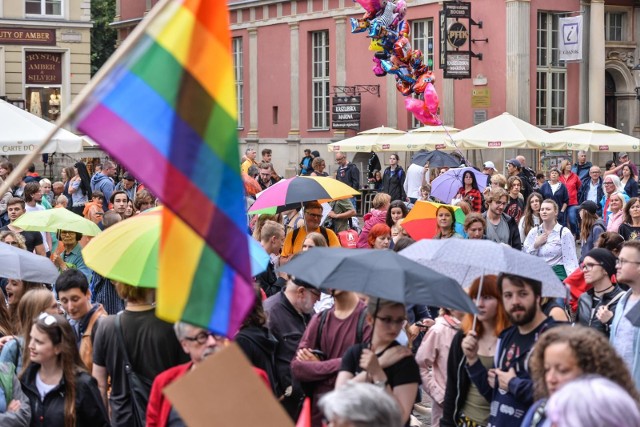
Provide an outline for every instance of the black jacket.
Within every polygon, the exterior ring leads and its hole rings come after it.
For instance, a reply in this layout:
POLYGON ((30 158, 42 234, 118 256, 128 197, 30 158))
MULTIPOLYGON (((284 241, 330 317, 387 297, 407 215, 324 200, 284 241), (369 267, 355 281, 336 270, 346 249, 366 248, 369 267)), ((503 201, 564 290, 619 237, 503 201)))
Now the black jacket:
POLYGON ((271 296, 278 293, 286 284, 286 280, 280 277, 278 277, 275 271, 275 266, 270 260, 266 270, 254 277, 254 279, 265 293, 267 297, 271 296))
POLYGON ((267 325, 273 335, 278 341, 278 346, 275 353, 275 363, 280 389, 286 391, 287 387, 292 386, 291 394, 281 402, 293 420, 297 420, 300 405, 304 396, 302 388, 299 383, 292 378, 291 369, 291 362, 295 356, 301 338, 311 318, 311 314, 300 314, 286 297, 283 291, 267 299, 264 303, 264 309, 267 314, 268 321, 267 325))
POLYGON ((600 331, 609 337, 611 324, 613 320, 613 316, 605 325, 601 323, 596 316, 596 313, 600 306, 607 305, 610 311, 615 312, 617 304, 621 297, 615 298, 619 295, 623 295, 625 292, 620 286, 616 285, 611 291, 603 295, 598 303, 593 308, 593 300, 594 292, 593 288, 584 293, 579 297, 577 309, 576 320, 581 325, 593 328, 600 331))
POLYGON ((465 368, 466 358, 461 346, 464 335, 463 331, 458 331, 452 341, 448 357, 447 372, 447 378, 444 401, 443 402, 443 415, 440 421, 440 426, 445 427, 456 427, 456 421, 466 401, 471 382, 465 368))
POLYGON ((360 186, 360 172, 356 165, 352 163, 348 163, 345 167, 339 167, 336 173, 336 179, 341 182, 342 182, 356 190, 359 190, 360 186))
MULTIPOLYGON (((589 190, 591 178, 588 176, 582 180, 582 184, 578 192, 578 203, 580 204, 586 200, 589 190)), ((601 176, 599 179, 599 184, 597 190, 597 198, 596 200, 597 210, 596 214, 600 217, 602 217, 602 206, 600 205, 600 201, 604 197, 603 180, 601 176)))
MULTIPOLYGON (((36 384, 36 374, 41 366, 33 362, 25 371, 21 378, 22 390, 29 398, 32 414, 30 427, 64 427, 65 385, 64 379, 52 390, 41 400, 36 384)), ((75 410, 77 427, 92 427, 109 426, 108 417, 95 379, 85 371, 76 373, 76 389, 75 410)))
MULTIPOLYGON (((509 239, 506 243, 516 250, 522 250, 522 243, 519 232, 518 225, 514 218, 502 212, 502 219, 507 223, 509 230, 509 239)), ((484 218, 488 221, 487 212, 482 214, 484 218)))
POLYGON ((260 368, 266 372, 273 390, 278 396, 280 392, 276 374, 274 355, 279 342, 269 332, 267 328, 255 326, 250 326, 240 330, 234 339, 241 348, 254 367, 260 368))
POLYGON ((382 191, 390 195, 392 201, 397 200, 405 201, 406 197, 406 194, 404 190, 404 183, 406 176, 406 174, 402 167, 397 166, 395 170, 392 172, 390 167, 388 167, 384 170, 383 177, 383 189, 382 191))

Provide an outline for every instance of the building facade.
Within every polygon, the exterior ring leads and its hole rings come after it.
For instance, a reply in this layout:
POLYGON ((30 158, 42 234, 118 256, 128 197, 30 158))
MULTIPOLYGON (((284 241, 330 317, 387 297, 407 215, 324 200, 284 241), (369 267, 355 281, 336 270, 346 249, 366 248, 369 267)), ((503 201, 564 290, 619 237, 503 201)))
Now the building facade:
POLYGON ((82 0, 0 0, 0 95, 39 116, 51 120, 57 119, 60 113, 90 80, 90 30, 92 26, 90 12, 90 1, 82 0))
MULTIPOLYGON (((483 57, 471 59, 471 79, 444 79, 439 63, 440 2, 429 0, 407 0, 407 19, 412 47, 419 48, 432 63, 436 79, 435 86, 440 98, 440 116, 446 124, 464 129, 505 111, 549 131, 588 121, 604 123, 636 137, 640 136, 640 57, 640 6, 635 0, 600 1, 556 0, 490 0, 472 3, 471 18, 482 26, 473 26, 472 50, 483 57), (559 17, 582 15, 584 31, 582 35, 583 57, 581 61, 565 62, 558 60, 559 17)), ((327 152, 326 144, 355 135, 355 130, 332 129, 331 97, 343 94, 342 89, 358 86, 361 93, 360 131, 383 125, 408 130, 420 125, 404 108, 404 102, 391 76, 377 77, 372 72, 372 52, 368 50, 369 41, 364 34, 351 34, 350 19, 362 17, 363 9, 352 0, 228 0, 230 16, 238 108, 238 127, 242 148, 272 148, 276 170, 283 175, 293 175, 305 148, 317 150, 328 159, 329 173, 334 168, 331 154, 327 152)), ((158 0, 117 0, 116 26, 121 42, 158 0)), ((487 159, 501 162, 517 153, 484 150, 463 153, 476 165, 487 159)), ((531 150, 523 150, 534 166, 545 154, 531 150)), ((612 154, 593 154, 594 163, 603 164, 612 154)))

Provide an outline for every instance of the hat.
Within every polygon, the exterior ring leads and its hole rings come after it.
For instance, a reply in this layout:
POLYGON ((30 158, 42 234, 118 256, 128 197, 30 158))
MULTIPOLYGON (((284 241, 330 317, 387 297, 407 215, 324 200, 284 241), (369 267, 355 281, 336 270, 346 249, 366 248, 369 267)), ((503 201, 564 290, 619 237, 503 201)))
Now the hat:
POLYGON ((483 163, 485 164, 483 165, 485 169, 488 168, 496 169, 495 166, 495 165, 492 161, 488 161, 483 163))
POLYGON ((628 157, 628 154, 625 152, 620 152, 618 156, 619 160, 621 158, 628 157))
POLYGON ((135 178, 131 174, 127 172, 127 173, 124 174, 123 178, 124 180, 135 181, 135 178))
POLYGON ((510 164, 517 168, 521 168, 522 166, 520 162, 516 159, 511 159, 506 162, 508 164, 510 164))
POLYGON ((610 277, 616 273, 616 265, 617 259, 615 255, 610 251, 606 249, 602 248, 595 248, 588 252, 585 257, 591 257, 601 265, 610 277))
POLYGON ((594 202, 590 200, 586 200, 579 206, 579 210, 583 209, 594 215, 597 213, 597 204, 594 202))

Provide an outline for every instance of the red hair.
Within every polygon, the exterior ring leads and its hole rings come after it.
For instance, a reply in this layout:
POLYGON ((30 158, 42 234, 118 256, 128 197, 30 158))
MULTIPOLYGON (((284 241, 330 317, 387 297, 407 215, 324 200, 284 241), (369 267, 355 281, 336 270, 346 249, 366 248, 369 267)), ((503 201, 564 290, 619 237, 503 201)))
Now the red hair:
MULTIPOLYGON (((495 324, 495 328, 493 332, 494 336, 498 336, 503 330, 510 326, 510 322, 509 320, 503 304, 501 294, 498 288, 496 275, 485 275, 484 278, 482 290, 482 296, 491 296, 497 299, 497 306, 495 324)), ((474 316, 471 314, 466 314, 463 319, 461 328, 465 334, 472 329, 474 316)), ((468 294, 474 301, 477 298, 480 284, 480 278, 476 278, 468 290, 468 294)), ((475 330, 479 338, 482 337, 485 331, 483 329, 483 324, 477 321, 475 330)))
POLYGON ((369 248, 373 248, 376 238, 382 236, 387 235, 391 235, 390 227, 383 223, 378 223, 372 227, 369 233, 367 241, 369 246, 369 248))

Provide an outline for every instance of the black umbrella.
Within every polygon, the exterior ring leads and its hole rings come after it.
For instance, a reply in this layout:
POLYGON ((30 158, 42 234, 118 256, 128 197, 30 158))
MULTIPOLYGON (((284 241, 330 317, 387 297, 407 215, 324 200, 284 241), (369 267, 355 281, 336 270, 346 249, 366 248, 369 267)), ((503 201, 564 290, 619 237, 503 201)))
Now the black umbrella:
POLYGON ((438 150, 434 150, 429 152, 420 152, 413 156, 412 161, 413 164, 417 164, 419 166, 424 166, 428 161, 430 167, 459 167, 461 163, 457 158, 451 155, 438 150))
POLYGON ((373 297, 381 298, 406 304, 419 304, 451 308, 473 313, 477 312, 476 306, 456 281, 396 253, 388 250, 329 248, 316 247, 295 257, 279 269, 319 288, 341 290, 358 292, 373 297))

